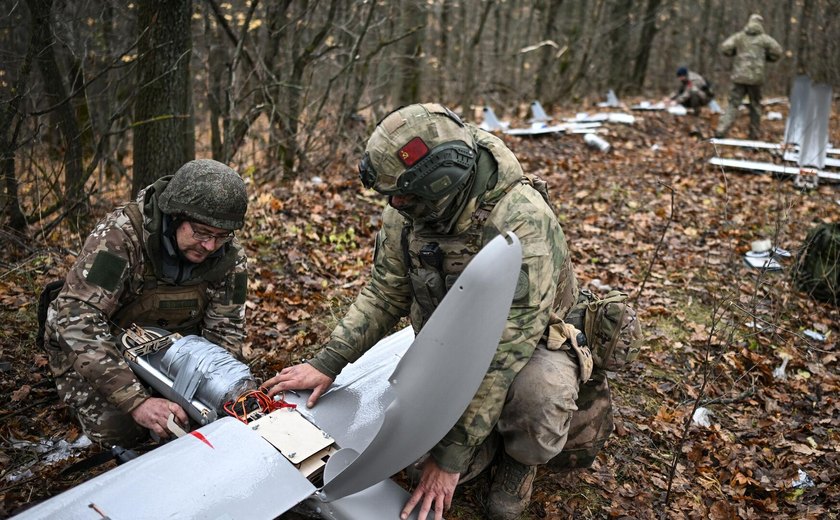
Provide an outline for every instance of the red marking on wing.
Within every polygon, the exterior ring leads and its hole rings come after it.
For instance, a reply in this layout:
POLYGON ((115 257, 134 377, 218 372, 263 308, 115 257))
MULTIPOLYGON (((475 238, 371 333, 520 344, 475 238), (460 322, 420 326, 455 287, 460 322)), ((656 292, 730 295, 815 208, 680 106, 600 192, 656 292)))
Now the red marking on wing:
POLYGON ((215 449, 215 448, 204 435, 197 431, 193 431, 189 433, 212 448, 215 449))

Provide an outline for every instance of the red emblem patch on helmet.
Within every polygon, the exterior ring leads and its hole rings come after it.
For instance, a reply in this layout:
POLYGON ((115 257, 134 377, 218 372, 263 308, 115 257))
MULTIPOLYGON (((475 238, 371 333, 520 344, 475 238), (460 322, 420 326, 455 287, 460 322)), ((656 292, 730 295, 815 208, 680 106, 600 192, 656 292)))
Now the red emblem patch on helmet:
POLYGON ((409 167, 413 165, 429 153, 429 149, 425 142, 418 136, 413 138, 405 145, 397 151, 397 155, 400 160, 405 166, 409 167))

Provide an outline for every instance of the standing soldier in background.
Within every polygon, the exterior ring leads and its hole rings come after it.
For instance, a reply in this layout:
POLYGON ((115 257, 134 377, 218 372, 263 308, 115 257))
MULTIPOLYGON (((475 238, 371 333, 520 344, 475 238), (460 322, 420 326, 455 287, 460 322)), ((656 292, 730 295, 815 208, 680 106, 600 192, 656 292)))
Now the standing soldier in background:
POLYGON ((243 227, 248 197, 243 179, 229 167, 212 159, 186 162, 173 176, 166 176, 140 191, 136 199, 108 214, 89 235, 61 290, 47 311, 45 343, 60 398, 68 404, 87 435, 96 443, 133 447, 149 437, 149 430, 163 438, 168 437, 167 422, 171 414, 184 427, 189 422, 186 413, 178 404, 150 394, 127 364, 116 344, 117 336, 128 325, 155 326, 183 334, 198 334, 238 355, 245 337, 246 258, 244 250, 234 238, 234 231, 243 227))
POLYGON ((734 57, 730 78, 733 83, 726 112, 719 122, 715 135, 719 138, 725 137, 737 117, 738 109, 745 95, 749 95, 749 108, 750 116, 749 139, 759 139, 761 111, 761 87, 764 82, 766 73, 766 62, 775 62, 781 58, 783 50, 776 40, 765 33, 762 25, 763 19, 759 14, 752 14, 743 30, 736 33, 725 40, 720 47, 720 52, 725 56, 734 57))
POLYGON ((314 389, 307 405, 312 407, 338 374, 393 329, 402 316, 409 316, 416 333, 421 329, 474 255, 500 232, 515 231, 523 247, 523 261, 511 309, 496 355, 477 393, 456 425, 431 451, 422 468, 418 486, 402 512, 405 519, 418 506, 421 520, 433 509, 436 520, 449 508, 456 486, 476 476, 496 459, 486 506, 488 519, 515 520, 528 506, 538 465, 551 462, 563 469, 589 466, 613 428, 607 373, 592 374, 591 354, 556 328, 578 300, 579 291, 564 233, 548 201, 544 183, 526 176, 512 151, 497 137, 463 122, 448 109, 434 102, 400 108, 383 119, 374 130, 359 168, 363 185, 389 197, 376 243, 371 278, 320 353, 309 362, 286 368, 262 385, 272 394, 295 389, 314 389))

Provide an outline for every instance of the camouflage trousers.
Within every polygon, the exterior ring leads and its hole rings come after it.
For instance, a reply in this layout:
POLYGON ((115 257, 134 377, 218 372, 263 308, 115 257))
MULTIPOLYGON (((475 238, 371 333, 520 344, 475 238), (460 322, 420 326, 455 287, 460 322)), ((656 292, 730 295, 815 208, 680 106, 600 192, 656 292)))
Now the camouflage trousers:
POLYGON ((74 370, 70 370, 63 375, 55 378, 59 397, 69 406, 87 436, 93 441, 107 447, 117 445, 128 448, 138 445, 149 438, 149 431, 135 423, 131 416, 123 412, 111 404, 74 370))
POLYGON ((573 353, 567 350, 549 351, 541 341, 528 363, 516 377, 508 392, 506 402, 496 428, 503 438, 505 453, 523 464, 532 465, 548 464, 557 470, 589 467, 611 433, 613 428, 610 394, 605 372, 596 370, 588 383, 578 385, 578 363, 573 353))
POLYGON ((567 441, 560 453, 549 461, 547 465, 556 471, 590 467, 613 431, 614 426, 612 412, 611 398, 606 371, 595 369, 590 380, 580 386, 576 404, 578 409, 572 416, 567 441))
POLYGON ((759 139, 761 112, 761 85, 747 85, 734 83, 730 93, 727 110, 720 120, 716 130, 716 136, 721 137, 725 137, 737 118, 739 108, 745 95, 749 95, 749 105, 748 105, 750 121, 749 130, 749 139, 759 139))

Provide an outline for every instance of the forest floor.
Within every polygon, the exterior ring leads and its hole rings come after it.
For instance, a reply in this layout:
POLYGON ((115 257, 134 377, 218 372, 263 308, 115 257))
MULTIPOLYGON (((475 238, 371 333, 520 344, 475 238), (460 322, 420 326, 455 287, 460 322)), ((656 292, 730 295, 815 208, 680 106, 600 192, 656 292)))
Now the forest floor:
MULTIPOLYGON (((769 152, 713 146, 709 141, 717 115, 674 117, 667 113, 641 112, 633 125, 608 125, 603 137, 613 145, 608 154, 586 147, 581 135, 551 135, 539 138, 504 137, 527 171, 545 178, 570 246, 579 280, 599 294, 606 285, 631 292, 647 339, 640 359, 625 370, 611 375, 616 429, 592 468, 563 475, 541 467, 526 518, 837 518, 840 507, 840 344, 840 309, 808 298, 790 283, 791 259, 782 261, 783 270, 772 272, 746 267, 743 258, 753 240, 766 239, 794 254, 815 222, 840 222, 840 190, 825 182, 814 191, 797 191, 791 179, 722 169, 707 163, 714 156, 781 162, 769 152), (708 411, 706 426, 692 420, 696 407, 708 411)), ((305 172, 292 184, 275 185, 253 173, 248 223, 241 237, 250 254, 247 355, 255 375, 261 378, 316 351, 367 278, 382 199, 360 187, 351 154, 325 171, 305 172)), ((37 294, 46 282, 63 276, 79 248, 80 238, 66 231, 53 234, 47 242, 11 245, 8 268, 0 273, 0 515, 6 517, 107 470, 113 463, 83 473, 61 474, 60 470, 98 450, 96 446, 72 450, 72 456, 51 462, 47 452, 78 440, 82 434, 57 396, 44 353, 35 347, 37 294)), ((481 519, 481 498, 487 476, 459 488, 449 518, 481 519)), ((779 142, 784 132, 784 120, 762 121, 764 140, 779 142)), ((830 142, 840 144, 840 117, 835 103, 830 142)), ((100 217, 121 199, 101 200, 93 212, 100 217)), ((745 137, 747 116, 743 113, 731 137, 745 137)), ((765 108, 786 115, 787 107, 781 104, 765 108)))

